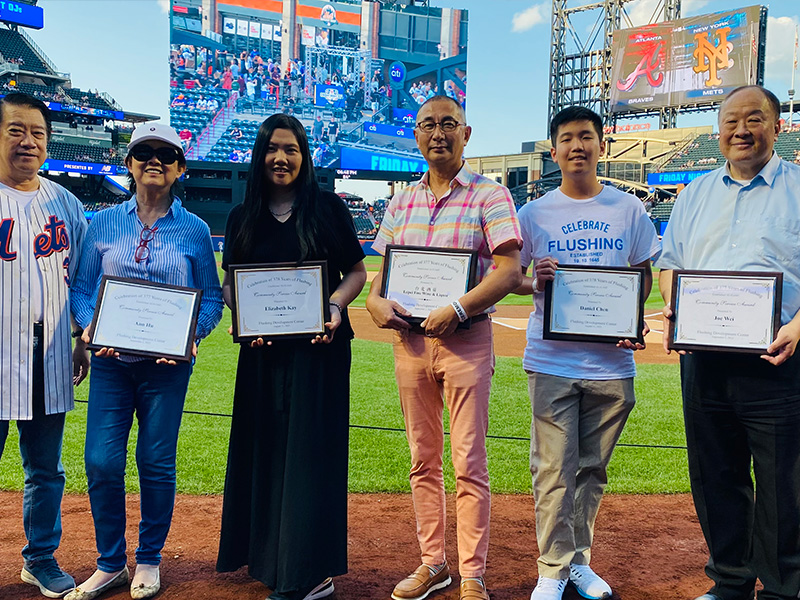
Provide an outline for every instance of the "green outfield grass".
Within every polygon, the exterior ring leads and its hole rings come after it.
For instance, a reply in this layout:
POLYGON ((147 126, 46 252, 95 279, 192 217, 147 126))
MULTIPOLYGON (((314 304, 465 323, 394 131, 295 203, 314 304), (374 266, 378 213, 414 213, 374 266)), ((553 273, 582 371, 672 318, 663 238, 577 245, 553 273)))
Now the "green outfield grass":
MULTIPOLYGON (((493 491, 503 493, 524 493, 530 491, 528 465, 530 414, 525 375, 519 358, 498 357, 490 407, 490 435, 524 439, 489 439, 488 446, 493 491)), ((674 365, 641 365, 636 383, 638 402, 620 441, 625 444, 684 445, 679 401, 680 395, 677 369, 674 365)), ((394 379, 390 345, 356 339, 352 372, 351 424, 358 426, 403 428, 394 379)), ((225 416, 186 414, 183 419, 178 452, 178 487, 180 492, 194 494, 222 493, 230 419, 225 416)), ((355 428, 351 429, 350 488, 353 492, 408 491, 409 452, 403 432, 355 428)), ((609 473, 609 491, 621 493, 667 493, 688 491, 685 451, 680 449, 627 447, 621 446, 616 449, 609 473)), ((186 410, 230 414, 233 394, 237 351, 226 332, 230 315, 227 309, 223 322, 202 345, 187 397, 186 410)), ((68 416, 62 459, 68 474, 67 488, 70 493, 86 492, 82 455, 87 404, 80 403, 68 416)), ((16 429, 12 427, 0 467, 0 489, 21 489, 23 480, 17 446, 16 429)), ((128 490, 137 491, 134 459, 135 426, 129 451, 128 490)), ((448 452, 446 457, 448 489, 453 490, 453 479, 448 452)), ((78 390, 78 399, 86 400, 88 387, 85 382, 78 390)), ((269 423, 264 423, 264 435, 269 435, 269 423)))
MULTIPOLYGON (((636 382, 637 402, 610 465, 608 491, 619 493, 673 493, 689 491, 685 449, 638 447, 643 446, 683 446, 685 442, 682 423, 678 369, 676 365, 639 365, 636 382)), ((408 492, 409 452, 403 431, 367 429, 371 427, 402 429, 403 425, 396 388, 390 344, 355 339, 353 346, 350 455, 350 490, 354 492, 408 492)), ((238 351, 227 333, 231 313, 226 309, 221 324, 201 345, 187 397, 185 410, 224 415, 184 414, 178 449, 178 491, 191 494, 217 494, 223 492, 230 417, 238 351)), ((490 404, 490 438, 487 443, 493 492, 504 493, 528 493, 531 487, 528 468, 530 413, 526 377, 519 358, 498 357, 490 404)), ((86 404, 81 402, 68 414, 63 453, 68 493, 85 493, 87 488, 82 459, 86 420, 86 404)), ((0 489, 22 489, 23 478, 17 446, 16 428, 12 427, 0 465, 0 489)), ((135 424, 129 447, 128 490, 134 493, 138 488, 135 466, 135 424)), ((454 483, 449 451, 445 454, 447 489, 453 491, 454 483)), ((504 303, 530 305, 530 295, 505 298, 504 303)), ((367 257, 368 270, 378 271, 381 257, 367 257)), ((655 288, 648 302, 649 308, 662 308, 655 288)), ((77 389, 77 400, 87 400, 88 381, 77 389)), ((264 423, 264 435, 269 435, 269 423, 264 423)), ((362 306, 366 291, 360 297, 362 306)))

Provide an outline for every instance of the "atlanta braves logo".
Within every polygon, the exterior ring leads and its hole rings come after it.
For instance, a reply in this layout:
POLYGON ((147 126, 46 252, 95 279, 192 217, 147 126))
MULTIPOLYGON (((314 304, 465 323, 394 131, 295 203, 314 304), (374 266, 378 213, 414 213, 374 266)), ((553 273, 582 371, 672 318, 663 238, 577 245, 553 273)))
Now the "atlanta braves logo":
POLYGON ((616 82, 617 88, 621 91, 630 91, 634 86, 642 75, 646 75, 649 85, 655 87, 660 86, 663 81, 664 76, 664 72, 657 72, 660 68, 662 64, 663 52, 665 44, 663 40, 659 40, 655 43, 650 45, 649 49, 645 51, 637 66, 627 78, 616 82))
POLYGON ((47 223, 44 228, 44 232, 37 235, 34 240, 34 254, 37 259, 49 256, 54 253, 60 252, 69 248, 70 243, 64 222, 51 215, 47 223))

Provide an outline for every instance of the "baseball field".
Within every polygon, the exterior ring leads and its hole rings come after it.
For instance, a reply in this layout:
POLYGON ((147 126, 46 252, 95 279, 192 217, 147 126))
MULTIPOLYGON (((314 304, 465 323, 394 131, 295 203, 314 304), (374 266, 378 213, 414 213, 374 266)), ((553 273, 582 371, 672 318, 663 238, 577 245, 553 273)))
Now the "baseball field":
MULTIPOLYGON (((695 597, 708 589, 701 569, 705 561, 705 546, 693 512, 689 490, 681 412, 677 357, 665 355, 661 345, 661 301, 656 285, 644 308, 649 326, 648 349, 637 353, 636 404, 611 462, 607 494, 599 514, 592 566, 610 582, 618 597, 629 599, 695 597)), ((350 573, 336 580, 337 599, 388 598, 394 583, 417 566, 418 558, 408 480, 409 457, 394 379, 389 332, 376 329, 363 306, 366 289, 349 310, 357 338, 353 343, 350 449, 350 573)), ((164 553, 162 598, 265 598, 269 591, 242 572, 217 576, 214 569, 238 349, 227 334, 231 313, 226 309, 221 325, 201 345, 187 397, 178 450, 178 500, 172 529, 164 553)), ((497 366, 491 395, 488 452, 493 495, 492 538, 486 581, 494 599, 527 598, 536 580, 536 548, 530 474, 528 468, 530 408, 521 360, 531 296, 504 298, 493 318, 497 366)), ((82 458, 88 381, 78 388, 76 409, 67 416, 63 455, 67 476, 67 495, 64 501, 64 536, 58 559, 80 581, 91 573, 96 555, 82 458)), ((22 470, 13 426, 0 465, 0 554, 0 597, 11 599, 30 597, 35 590, 19 582, 20 550, 24 542, 21 513, 22 470)), ((138 485, 134 456, 136 425, 130 439, 127 485, 129 500, 129 550, 135 548, 138 485)), ((449 557, 456 562, 453 498, 449 498, 449 557)), ((455 488, 447 449, 445 474, 449 493, 455 488)), ((435 597, 456 600, 458 593, 455 585, 435 597)), ((371 278, 378 269, 377 256, 366 259, 371 278)), ((128 598, 125 588, 107 598, 128 598)))

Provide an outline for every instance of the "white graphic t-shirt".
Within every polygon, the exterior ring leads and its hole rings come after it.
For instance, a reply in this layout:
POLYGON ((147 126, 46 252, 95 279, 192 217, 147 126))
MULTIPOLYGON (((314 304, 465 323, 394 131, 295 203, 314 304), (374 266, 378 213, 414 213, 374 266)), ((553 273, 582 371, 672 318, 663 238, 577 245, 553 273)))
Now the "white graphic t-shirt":
MULTIPOLYGON (((521 265, 526 268, 549 256, 556 259, 561 265, 572 264, 599 266, 627 266, 641 263, 658 253, 660 245, 655 229, 647 215, 642 203, 637 197, 604 185, 603 191, 593 198, 581 200, 572 199, 556 189, 522 207, 518 214, 524 243, 521 255, 521 265)), ((633 377, 635 373, 633 351, 616 347, 615 344, 571 342, 542 339, 544 303, 544 294, 538 292, 534 297, 535 311, 530 314, 527 330, 527 344, 523 359, 523 367, 528 371, 576 379, 605 380, 633 377)))

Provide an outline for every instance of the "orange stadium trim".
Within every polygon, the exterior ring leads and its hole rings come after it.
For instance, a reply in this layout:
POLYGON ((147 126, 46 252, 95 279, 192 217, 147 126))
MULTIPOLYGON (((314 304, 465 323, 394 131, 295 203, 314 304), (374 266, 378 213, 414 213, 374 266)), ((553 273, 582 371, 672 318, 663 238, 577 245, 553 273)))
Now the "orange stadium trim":
MULTIPOLYGON (((346 12, 337 8, 336 17, 339 23, 360 26, 361 17, 360 13, 346 12)), ((320 18, 320 8, 318 7, 303 5, 299 5, 297 8, 297 16, 300 17, 318 19, 320 18)))
POLYGON ((217 2, 220 5, 228 5, 265 11, 268 12, 282 13, 283 9, 283 4, 281 0, 221 0, 217 2))
MULTIPOLYGON (((281 0, 219 0, 218 4, 223 5, 236 6, 269 12, 278 13, 282 14, 283 8, 283 4, 281 0)), ((337 7, 337 19, 341 24, 354 25, 360 27, 361 23, 361 16, 360 12, 348 12, 337 7)), ((308 18, 319 19, 320 15, 320 8, 315 6, 301 5, 297 6, 296 14, 298 18, 308 18)))

